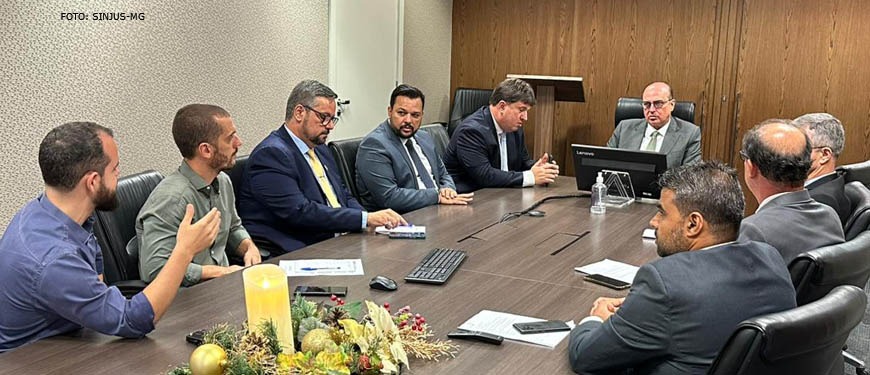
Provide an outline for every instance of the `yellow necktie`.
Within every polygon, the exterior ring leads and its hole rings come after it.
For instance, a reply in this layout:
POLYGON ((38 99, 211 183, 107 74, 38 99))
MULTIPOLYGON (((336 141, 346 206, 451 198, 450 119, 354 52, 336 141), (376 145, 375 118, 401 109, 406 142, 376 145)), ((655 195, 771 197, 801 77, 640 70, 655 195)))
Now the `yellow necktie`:
POLYGON ((314 149, 309 149, 308 154, 310 158, 310 162, 316 178, 325 196, 329 205, 334 208, 341 207, 325 173, 325 171, 316 154, 314 149))

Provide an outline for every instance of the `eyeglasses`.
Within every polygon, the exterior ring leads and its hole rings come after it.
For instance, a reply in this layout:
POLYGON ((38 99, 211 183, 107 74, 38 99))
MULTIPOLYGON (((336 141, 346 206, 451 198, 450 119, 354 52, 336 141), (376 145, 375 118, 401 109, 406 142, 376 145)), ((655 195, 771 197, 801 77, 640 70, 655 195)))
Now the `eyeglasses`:
POLYGON ((329 114, 318 111, 307 105, 302 105, 304 108, 313 112, 317 115, 321 122, 321 126, 327 126, 331 122, 335 126, 339 120, 339 117, 329 115, 329 114))
POLYGON ((744 150, 740 150, 739 152, 739 156, 740 156, 742 160, 749 160, 749 158, 748 153, 744 150))
POLYGON ((642 105, 645 110, 649 110, 652 106, 656 109, 661 109, 665 104, 669 103, 673 100, 671 99, 665 101, 659 100, 657 100, 652 102, 646 101, 642 102, 642 105))

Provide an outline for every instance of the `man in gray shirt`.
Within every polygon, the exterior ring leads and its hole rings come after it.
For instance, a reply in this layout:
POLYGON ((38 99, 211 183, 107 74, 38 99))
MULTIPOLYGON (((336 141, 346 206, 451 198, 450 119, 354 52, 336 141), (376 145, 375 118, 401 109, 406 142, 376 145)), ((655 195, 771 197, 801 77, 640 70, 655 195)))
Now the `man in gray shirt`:
POLYGON ((174 139, 184 159, 176 172, 166 177, 153 191, 140 211, 136 221, 137 242, 140 250, 139 265, 141 278, 147 282, 154 280, 167 261, 175 245, 177 232, 187 204, 192 204, 195 209, 195 218, 199 218, 215 207, 222 215, 218 234, 210 248, 197 254, 187 268, 182 286, 191 286, 201 281, 222 276, 242 268, 229 265, 226 249, 233 251, 243 258, 245 266, 261 263, 261 256, 258 249, 243 226, 236 210, 233 189, 229 176, 221 171, 231 169, 235 162, 235 156, 242 143, 229 113, 216 105, 192 104, 179 109, 174 119, 172 130, 174 139))

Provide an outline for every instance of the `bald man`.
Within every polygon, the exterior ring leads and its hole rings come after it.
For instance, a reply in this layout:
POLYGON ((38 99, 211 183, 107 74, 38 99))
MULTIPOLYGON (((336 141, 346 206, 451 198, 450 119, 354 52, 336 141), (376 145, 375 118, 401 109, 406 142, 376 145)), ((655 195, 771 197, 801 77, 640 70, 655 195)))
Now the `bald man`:
POLYGON ((738 240, 751 240, 768 243, 778 250, 788 265, 799 253, 825 246, 844 242, 844 236, 839 217, 833 209, 812 199, 804 187, 804 183, 811 165, 811 144, 806 134, 789 120, 771 119, 761 123, 745 134, 740 155, 744 161, 744 178, 747 186, 760 204, 756 212, 742 221, 738 240))
POLYGON ((629 119, 621 121, 617 126, 606 147, 636 150, 653 151, 666 154, 668 169, 683 165, 693 163, 701 160, 701 133, 699 127, 689 122, 671 116, 675 103, 671 87, 665 82, 654 82, 646 87, 642 96, 643 103, 644 119, 629 119))

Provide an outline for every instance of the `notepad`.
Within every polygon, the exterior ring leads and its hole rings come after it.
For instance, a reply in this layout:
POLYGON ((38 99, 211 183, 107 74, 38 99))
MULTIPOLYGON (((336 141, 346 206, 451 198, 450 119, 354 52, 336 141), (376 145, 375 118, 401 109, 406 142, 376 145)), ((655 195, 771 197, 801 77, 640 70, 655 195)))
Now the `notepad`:
POLYGON ((615 279, 631 284, 639 268, 640 267, 608 259, 604 259, 604 260, 584 266, 576 267, 575 271, 587 274, 600 274, 615 279))

